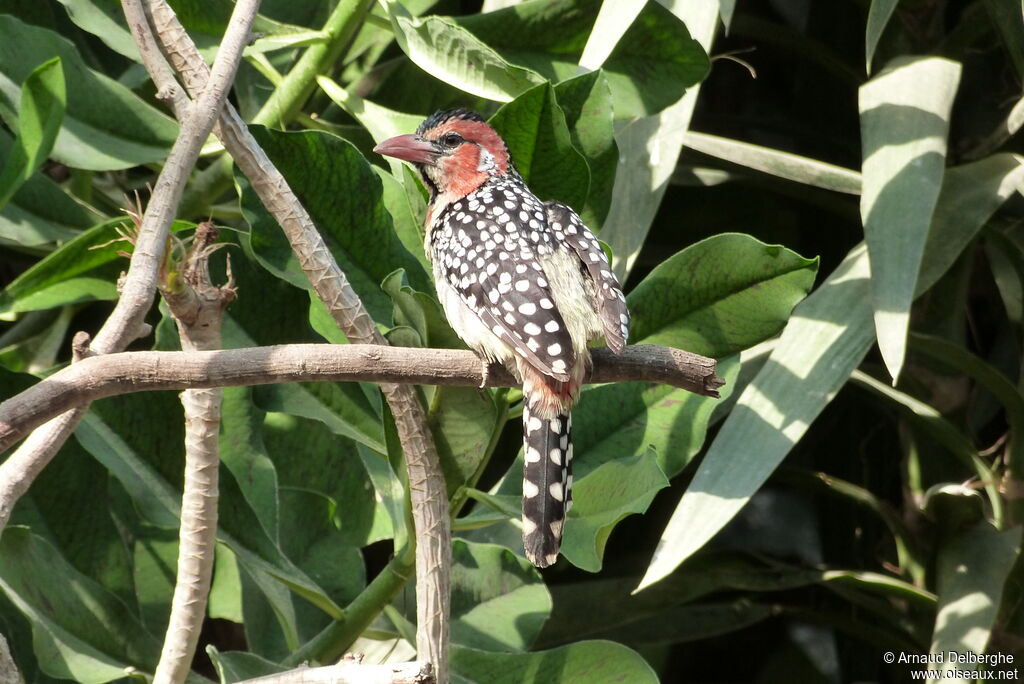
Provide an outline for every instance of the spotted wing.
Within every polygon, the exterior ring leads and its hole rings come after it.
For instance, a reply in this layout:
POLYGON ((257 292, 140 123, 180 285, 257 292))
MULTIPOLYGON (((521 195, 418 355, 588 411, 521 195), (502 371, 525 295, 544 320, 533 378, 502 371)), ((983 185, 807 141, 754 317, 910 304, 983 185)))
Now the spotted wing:
POLYGON ((495 335, 538 370, 558 380, 565 381, 575 361, 571 340, 561 315, 557 309, 538 257, 553 250, 550 237, 544 230, 545 215, 543 205, 535 199, 524 201, 499 187, 452 204, 446 224, 448 248, 440 250, 442 274, 465 303, 495 335))
POLYGON ((607 346, 618 354, 622 352, 628 339, 630 318, 624 294, 618 281, 611 269, 607 256, 596 238, 573 210, 564 204, 555 201, 546 203, 548 226, 555 239, 570 245, 584 265, 595 285, 595 308, 599 314, 607 346))

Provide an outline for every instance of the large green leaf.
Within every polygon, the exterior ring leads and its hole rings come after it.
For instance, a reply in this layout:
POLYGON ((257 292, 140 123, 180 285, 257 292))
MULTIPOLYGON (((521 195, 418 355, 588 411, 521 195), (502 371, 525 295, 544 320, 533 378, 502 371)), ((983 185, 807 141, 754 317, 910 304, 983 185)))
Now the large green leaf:
POLYGON ((805 258, 778 245, 767 245, 746 235, 724 234, 709 238, 685 249, 660 264, 630 293, 627 301, 633 318, 630 343, 663 344, 718 358, 738 352, 776 334, 783 326, 794 305, 803 298, 812 286, 817 268, 817 260, 805 258))
POLYGON ((482 41, 451 19, 435 16, 420 18, 413 17, 397 0, 385 1, 398 44, 414 63, 428 73, 469 93, 493 100, 507 102, 543 81, 542 77, 528 69, 513 65, 504 60, 486 41, 482 41))
MULTIPOLYGON (((602 66, 610 86, 616 119, 652 115, 677 101, 687 88, 701 81, 708 72, 710 63, 701 45, 691 38, 685 24, 659 3, 645 3, 639 14, 619 40, 602 66)), ((530 0, 512 7, 489 13, 460 17, 457 21, 496 50, 510 62, 526 67, 555 83, 574 77, 579 73, 578 64, 595 21, 599 0, 530 0)))
MULTIPOLYGON (((833 397, 869 350, 873 337, 869 291, 869 270, 865 245, 857 245, 823 285, 796 308, 768 362, 745 389, 710 448, 692 482, 663 533, 658 552, 638 588, 642 589, 660 580, 714 536, 745 505, 833 397)), ((1024 168, 1012 155, 997 155, 978 162, 950 169, 946 174, 917 284, 919 293, 931 287, 950 266, 981 227, 1024 180, 1024 168)))
POLYGON ((13 147, 9 152, 0 175, 0 209, 6 204, 22 184, 26 182, 46 159, 51 151, 64 116, 66 104, 66 92, 63 72, 59 56, 45 62, 31 72, 22 86, 17 129, 17 138, 13 147))
POLYGON ((584 641, 546 651, 517 654, 492 653, 454 645, 451 655, 454 682, 504 682, 522 684, 560 684, 564 683, 611 684, 626 682, 632 684, 657 683, 658 677, 641 655, 623 645, 607 641, 584 641))
POLYGON ((528 561, 500 546, 455 540, 452 548, 451 599, 451 632, 453 642, 465 646, 492 651, 525 651, 530 647, 551 611, 551 597, 537 570, 528 561))
POLYGON ((544 201, 557 199, 573 207, 582 207, 588 195, 590 175, 586 160, 573 145, 563 112, 556 102, 554 90, 550 84, 543 84, 527 91, 497 111, 490 122, 506 142, 516 167, 535 194, 544 201))
POLYGON ((71 567, 51 545, 25 528, 8 527, 0 541, 0 588, 32 623, 35 651, 41 667, 50 676, 97 684, 124 677, 124 667, 131 665, 146 671, 152 671, 159 654, 159 642, 140 624, 123 603, 92 580, 71 567))
MULTIPOLYGON (((1021 546, 1021 527, 999 531, 983 520, 972 527, 958 533, 943 545, 938 555, 937 580, 939 604, 930 650, 931 654, 947 654, 951 652, 981 654, 985 652, 1001 604, 1004 588, 1018 559, 1021 546)), ((973 669, 957 662, 943 662, 941 668, 948 674, 951 669, 973 669)))
POLYGON ((590 172, 590 188, 585 204, 574 206, 584 221, 596 232, 603 224, 611 204, 612 193, 619 157, 614 137, 614 115, 610 90, 603 72, 597 71, 564 81, 555 87, 556 100, 564 115, 574 146, 586 159, 590 172))
POLYGON ((115 170, 163 160, 177 133, 177 124, 112 79, 87 67, 71 42, 52 31, 24 23, 9 15, 0 15, 0 115, 13 129, 18 111, 18 86, 39 64, 56 56, 60 58, 67 87, 67 113, 52 152, 53 158, 75 168, 98 170, 115 170))
MULTIPOLYGON (((308 211, 339 265, 375 320, 386 320, 391 310, 390 300, 379 285, 395 268, 404 268, 411 285, 419 291, 431 291, 430 280, 421 265, 402 245, 395 233, 382 199, 381 183, 361 154, 349 142, 328 133, 310 131, 287 133, 253 126, 253 133, 308 211)), ((276 222, 267 212, 251 187, 240 173, 235 176, 242 189, 241 204, 244 216, 252 228, 251 239, 252 249, 265 267, 294 285, 304 288, 310 287, 288 243, 276 222)))
POLYGON ((718 362, 717 374, 726 381, 721 391, 721 399, 705 397, 673 387, 643 383, 619 383, 587 389, 573 410, 574 476, 579 479, 602 464, 621 458, 643 454, 650 445, 654 448, 659 466, 669 478, 676 476, 702 447, 712 412, 719 402, 727 400, 733 389, 739 369, 738 359, 730 357, 718 362))
POLYGON ((875 324, 881 353, 892 378, 897 380, 905 358, 910 311, 930 225, 942 184, 950 115, 960 76, 960 64, 939 58, 897 59, 860 89, 860 112, 863 161, 861 211, 871 270, 871 282, 875 324))
MULTIPOLYGON (((116 299, 116 283, 119 273, 127 267, 127 260, 117 252, 131 252, 131 244, 121 240, 118 231, 132 225, 128 218, 119 218, 94 226, 43 259, 37 262, 11 282, 0 294, 0 313, 32 311, 57 307, 84 301, 116 299)), ((170 229, 175 232, 194 226, 183 222, 175 222, 170 229)))
MULTIPOLYGON (((95 224, 101 217, 77 202, 46 174, 37 171, 17 190, 9 202, 0 209, 0 244, 26 248, 52 248, 77 236, 83 230, 95 224)), ((0 129, 0 160, 9 156, 14 142, 5 130, 0 129)))
POLYGON ((594 573, 601 570, 605 546, 611 533, 619 521, 632 514, 645 512, 658 491, 670 485, 659 465, 653 449, 649 448, 631 458, 622 458, 604 463, 573 486, 573 506, 568 515, 561 553, 577 567, 594 573))

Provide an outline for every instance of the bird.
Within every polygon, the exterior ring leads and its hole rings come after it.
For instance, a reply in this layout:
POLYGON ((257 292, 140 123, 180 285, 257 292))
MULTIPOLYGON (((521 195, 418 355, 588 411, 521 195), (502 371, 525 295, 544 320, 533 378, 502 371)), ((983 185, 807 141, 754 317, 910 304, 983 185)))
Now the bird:
POLYGON ((481 359, 485 373, 490 363, 504 364, 522 383, 524 464, 522 491, 522 532, 525 555, 539 569, 555 564, 561 547, 565 516, 572 503, 572 409, 592 362, 588 343, 602 337, 614 353, 623 352, 629 332, 630 317, 624 293, 602 246, 573 209, 557 200, 543 202, 529 189, 513 163, 506 141, 479 114, 462 109, 442 110, 426 118, 414 133, 389 138, 376 146, 373 152, 412 163, 430 196, 425 222, 425 250, 432 265, 438 299, 452 328, 481 359))

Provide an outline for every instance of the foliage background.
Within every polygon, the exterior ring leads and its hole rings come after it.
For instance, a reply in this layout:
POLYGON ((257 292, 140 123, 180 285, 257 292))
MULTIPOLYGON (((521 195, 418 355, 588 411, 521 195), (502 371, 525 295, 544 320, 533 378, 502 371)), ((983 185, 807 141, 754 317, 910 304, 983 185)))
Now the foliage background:
MULTIPOLYGON (((369 13, 351 44, 332 44, 328 3, 267 0, 232 99, 309 210, 369 309, 395 345, 460 346, 439 315, 421 245, 422 193, 409 170, 370 154, 374 140, 410 130, 437 107, 466 106, 492 116, 535 192, 574 204, 614 252, 636 320, 631 341, 668 344, 717 357, 728 384, 721 402, 639 384, 590 388, 575 415, 578 489, 562 562, 542 575, 522 560, 518 537, 518 392, 423 388, 458 518, 453 599, 453 669, 460 680, 527 681, 905 681, 909 666, 884 663, 883 652, 1017 653, 1024 658, 1019 555, 1023 464, 1014 446, 1024 413, 1020 390, 1024 265, 1016 133, 1024 69, 1024 9, 1001 0, 793 0, 642 4, 578 0, 529 3, 496 15, 497 2, 354 3, 369 13), (303 74, 303 96, 281 107, 280 82, 306 45, 331 45, 337 57, 322 74, 303 74), (711 65, 691 37, 711 34, 697 19, 705 5, 722 14, 716 37, 711 65), (602 71, 577 76, 577 65, 614 45, 602 71)), ((388 415, 374 386, 317 384, 226 389, 221 446, 223 470, 218 564, 196 675, 234 680, 277 670, 355 600, 374 605, 375 621, 332 644, 379 658, 407 659, 414 612, 411 586, 380 592, 369 582, 386 568, 409 568, 403 469, 388 415)), ((70 333, 95 329, 109 311, 122 261, 113 240, 127 192, 144 196, 175 134, 138 62, 116 3, 109 0, 0 0, 0 195, 1 381, 5 398, 68 361, 70 333)), ((183 428, 176 396, 158 393, 102 400, 20 503, 0 543, 0 625, 27 680, 111 681, 128 665, 153 671, 173 584, 183 428)), ((183 238, 207 216, 223 227, 240 293, 225 322, 225 346, 343 340, 316 301, 275 224, 212 142, 186 189, 175 230, 183 238)), ((171 2, 208 57, 213 54, 231 3, 171 2)), ((163 311, 152 311, 153 334, 136 348, 176 349, 176 333, 163 311)))

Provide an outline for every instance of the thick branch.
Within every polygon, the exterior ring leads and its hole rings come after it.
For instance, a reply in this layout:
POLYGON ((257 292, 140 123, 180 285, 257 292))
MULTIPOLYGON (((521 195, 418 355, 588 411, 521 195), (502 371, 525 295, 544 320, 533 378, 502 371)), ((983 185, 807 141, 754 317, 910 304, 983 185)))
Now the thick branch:
MULTIPOLYGON (((412 384, 479 386, 484 380, 478 356, 466 350, 401 348, 372 345, 298 344, 203 352, 130 352, 88 358, 70 366, 0 404, 0 451, 5 450, 38 424, 59 413, 100 398, 141 391, 234 386, 303 381, 363 381, 412 384)), ((672 385, 706 396, 717 397, 722 381, 715 376, 715 360, 666 347, 642 345, 629 347, 619 356, 604 348, 594 350, 594 368, 588 383, 601 383, 642 380, 672 385)), ((494 366, 487 374, 486 385, 496 387, 519 386, 519 382, 505 370, 494 366)))

